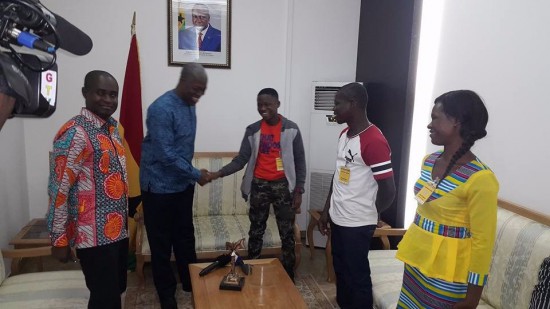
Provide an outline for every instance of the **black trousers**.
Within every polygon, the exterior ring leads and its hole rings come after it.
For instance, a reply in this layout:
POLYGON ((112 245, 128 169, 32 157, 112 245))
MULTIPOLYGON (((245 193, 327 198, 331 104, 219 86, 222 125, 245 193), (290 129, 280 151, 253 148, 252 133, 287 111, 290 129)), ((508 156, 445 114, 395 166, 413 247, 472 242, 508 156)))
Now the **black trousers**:
POLYGON ((191 292, 191 283, 188 265, 196 262, 195 242, 192 209, 193 204, 194 186, 190 185, 184 192, 165 194, 160 194, 142 191, 144 219, 151 252, 151 261, 154 283, 161 303, 169 302, 174 299, 177 283, 170 262, 171 255, 173 250, 183 290, 191 292))
POLYGON ((339 226, 331 222, 331 237, 333 264, 336 276, 337 293, 336 297, 338 305, 344 309, 351 309, 372 308, 373 304, 372 285, 368 255, 370 244, 377 225, 371 225, 356 227, 349 227, 339 226))
POLYGON ((89 309, 121 309, 121 294, 126 291, 127 281, 127 276, 128 238, 116 242, 106 245, 95 247, 81 249, 77 249, 77 254, 84 274, 87 287, 90 291, 90 297, 88 305, 89 309))

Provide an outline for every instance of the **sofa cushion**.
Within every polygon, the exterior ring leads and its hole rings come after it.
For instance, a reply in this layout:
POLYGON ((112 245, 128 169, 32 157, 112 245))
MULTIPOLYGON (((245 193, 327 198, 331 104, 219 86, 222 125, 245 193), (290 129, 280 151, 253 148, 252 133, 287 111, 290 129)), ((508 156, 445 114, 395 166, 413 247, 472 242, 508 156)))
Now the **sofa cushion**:
POLYGON ((496 308, 528 308, 532 292, 538 280, 539 267, 550 251, 550 227, 539 223, 499 207, 497 215, 497 232, 491 267, 487 284, 484 289, 482 297, 487 303, 496 308))
MULTIPOLYGON (((194 218, 196 251, 198 252, 217 251, 223 251, 227 241, 235 242, 245 237, 245 246, 247 246, 248 234, 250 226, 250 221, 247 215, 235 215, 231 216, 225 215, 223 216, 202 216, 194 218)), ((270 215, 267 221, 266 228, 263 239, 263 248, 281 247, 281 242, 274 214, 270 215)))
POLYGON ((404 268, 404 263, 395 258, 396 250, 371 250, 369 253, 369 260, 371 272, 372 287, 374 302, 374 308, 380 309, 391 308, 396 308, 401 288, 404 268))
POLYGON ((540 267, 539 274, 538 278, 539 280, 533 291, 529 309, 546 309, 550 308, 550 257, 546 257, 540 267))
MULTIPOLYGON (((227 241, 236 241, 242 238, 248 239, 248 234, 250 223, 248 215, 231 215, 215 216, 198 216, 194 217, 195 238, 195 247, 197 252, 225 251, 225 245, 227 241)), ((263 239, 263 248, 281 247, 281 241, 276 223, 275 216, 270 215, 266 224, 266 230, 263 239)), ((147 236, 144 231, 142 245, 142 254, 147 255, 151 254, 147 236)))
POLYGON ((16 308, 86 308, 89 298, 89 294, 82 271, 77 270, 71 271, 53 271, 23 274, 7 278, 0 286, 0 301, 2 309, 16 308))
MULTIPOLYGON (((395 258, 396 250, 373 250, 369 252, 369 259, 371 270, 371 276, 373 287, 374 308, 379 309, 392 309, 396 308, 400 293, 402 282, 404 267, 403 263, 395 258)), ((494 308, 482 300, 481 299, 477 308, 480 309, 494 308)))

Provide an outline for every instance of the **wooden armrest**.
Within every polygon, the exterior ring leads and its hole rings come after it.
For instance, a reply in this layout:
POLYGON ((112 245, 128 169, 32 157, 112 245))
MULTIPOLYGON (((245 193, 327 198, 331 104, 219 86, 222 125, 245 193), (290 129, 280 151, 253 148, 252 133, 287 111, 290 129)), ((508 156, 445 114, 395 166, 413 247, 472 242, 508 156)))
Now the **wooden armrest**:
MULTIPOLYGON (((400 228, 393 228, 389 225, 383 221, 379 221, 378 226, 375 231, 373 237, 380 237, 382 242, 383 248, 385 250, 390 250, 390 244, 388 236, 402 236, 406 233, 406 229, 400 228)), ((321 210, 312 209, 308 210, 308 211, 312 219, 316 221, 320 219, 321 214, 321 210)))
POLYGON ((398 228, 388 228, 384 227, 382 228, 377 228, 374 233, 373 237, 380 237, 383 247, 384 250, 390 250, 391 247, 390 244, 388 236, 402 236, 406 233, 406 229, 398 228))
POLYGON ((311 209, 309 210, 308 211, 312 218, 314 218, 317 222, 320 219, 322 210, 311 209))
POLYGON ((17 258, 27 258, 31 257, 50 256, 51 254, 51 246, 46 246, 42 247, 23 249, 2 249, 1 251, 4 258, 8 258, 12 259, 17 258))
POLYGON ((377 228, 374 233, 375 238, 376 237, 389 236, 403 236, 407 230, 408 229, 398 228, 377 228))

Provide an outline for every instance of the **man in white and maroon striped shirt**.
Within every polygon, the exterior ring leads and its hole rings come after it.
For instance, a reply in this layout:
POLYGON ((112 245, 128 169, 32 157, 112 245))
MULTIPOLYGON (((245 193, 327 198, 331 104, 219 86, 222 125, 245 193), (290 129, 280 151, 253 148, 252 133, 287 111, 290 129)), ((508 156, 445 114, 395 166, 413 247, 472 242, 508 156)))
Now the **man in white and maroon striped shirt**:
POLYGON ((367 92, 363 85, 356 83, 346 85, 339 90, 335 97, 334 115, 338 123, 347 123, 348 127, 342 131, 339 138, 337 152, 336 168, 331 187, 320 221, 321 234, 328 233, 328 221, 330 221, 332 252, 337 285, 337 302, 341 308, 372 308, 372 286, 368 256, 369 246, 378 221, 378 214, 390 206, 395 196, 395 186, 391 161, 391 151, 387 141, 381 131, 368 120, 366 113, 368 98, 367 92))

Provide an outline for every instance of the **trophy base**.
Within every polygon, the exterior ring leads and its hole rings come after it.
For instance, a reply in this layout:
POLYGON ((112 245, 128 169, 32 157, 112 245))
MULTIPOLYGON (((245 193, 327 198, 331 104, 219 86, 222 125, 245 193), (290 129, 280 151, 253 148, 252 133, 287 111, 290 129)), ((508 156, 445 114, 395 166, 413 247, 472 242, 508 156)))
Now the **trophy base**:
POLYGON ((222 290, 226 290, 241 291, 244 285, 244 277, 236 277, 236 278, 230 275, 232 274, 227 274, 229 275, 224 276, 221 282, 220 283, 219 289, 222 290))

